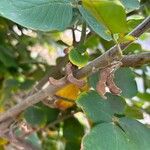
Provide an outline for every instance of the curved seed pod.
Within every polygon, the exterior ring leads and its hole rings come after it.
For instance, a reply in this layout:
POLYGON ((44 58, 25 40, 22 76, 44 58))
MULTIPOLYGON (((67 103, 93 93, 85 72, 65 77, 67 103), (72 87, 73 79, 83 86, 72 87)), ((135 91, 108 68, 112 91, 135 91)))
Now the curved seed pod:
POLYGON ((77 85, 79 87, 83 87, 84 86, 86 82, 83 80, 79 80, 74 77, 73 74, 70 74, 67 76, 67 80, 71 83, 77 85))
POLYGON ((102 98, 106 99, 108 97, 105 97, 106 91, 106 85, 107 79, 110 74, 111 71, 110 68, 105 68, 101 70, 100 73, 100 79, 98 83, 97 84, 96 89, 98 93, 102 96, 102 98))
POLYGON ((106 84, 103 82, 99 81, 97 84, 96 89, 99 94, 100 94, 102 98, 107 99, 106 95, 105 97, 106 91, 106 84))
POLYGON ((85 81, 83 80, 76 79, 73 74, 72 68, 72 64, 70 63, 69 62, 66 66, 66 68, 67 80, 71 83, 77 85, 77 86, 82 87, 85 85, 85 81))
POLYGON ((120 95, 121 91, 122 92, 120 88, 118 88, 113 80, 114 76, 112 73, 108 78, 106 83, 111 93, 115 95, 120 95))

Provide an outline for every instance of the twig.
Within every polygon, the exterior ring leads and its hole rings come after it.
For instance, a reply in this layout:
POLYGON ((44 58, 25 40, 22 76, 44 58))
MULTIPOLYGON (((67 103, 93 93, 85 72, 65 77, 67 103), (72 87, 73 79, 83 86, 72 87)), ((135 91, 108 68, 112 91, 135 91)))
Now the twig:
POLYGON ((123 60, 122 58, 123 67, 129 67, 127 66, 134 67, 138 67, 144 64, 149 64, 150 62, 150 52, 146 52, 138 54, 127 55, 129 56, 124 56, 123 60))
POLYGON ((86 24, 87 23, 83 22, 81 35, 80 42, 79 44, 83 44, 85 40, 86 36, 86 24))
MULTIPOLYGON (((23 111, 29 107, 41 101, 47 97, 51 95, 54 95, 60 88, 68 84, 65 78, 62 78, 63 81, 64 79, 64 85, 61 86, 61 87, 57 87, 52 85, 50 85, 45 89, 39 91, 33 95, 32 95, 28 97, 23 101, 10 109, 4 113, 0 116, 0 122, 4 121, 9 118, 13 117, 13 118, 20 114, 23 111)), ((117 47, 115 46, 108 51, 99 57, 83 68, 79 70, 76 70, 74 74, 76 78, 80 78, 84 77, 88 75, 92 72, 93 67, 97 68, 101 68, 107 66, 108 64, 106 58, 109 58, 110 63, 113 61, 116 55, 117 51, 117 47)), ((130 35, 133 35, 134 37, 138 37, 150 28, 150 17, 146 18, 141 24, 130 33, 130 35)), ((127 42, 129 43, 121 44, 120 45, 122 50, 126 48, 131 42, 127 42)))
POLYGON ((71 29, 72 31, 73 45, 75 46, 77 43, 76 39, 75 30, 74 28, 71 29))

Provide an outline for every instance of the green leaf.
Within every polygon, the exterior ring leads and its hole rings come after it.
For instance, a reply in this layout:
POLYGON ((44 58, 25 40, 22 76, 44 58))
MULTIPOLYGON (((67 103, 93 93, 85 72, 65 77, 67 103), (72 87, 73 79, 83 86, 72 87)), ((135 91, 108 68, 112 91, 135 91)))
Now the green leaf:
POLYGON ((100 41, 98 36, 97 35, 93 35, 89 37, 85 40, 85 41, 84 45, 88 48, 93 49, 97 47, 99 45, 100 41))
POLYGON ((81 125, 77 119, 72 117, 73 118, 67 119, 68 120, 64 121, 63 134, 66 141, 66 145, 65 150, 76 150, 80 149, 81 140, 84 134, 84 129, 83 125, 81 125))
POLYGON ((141 15, 134 15, 130 17, 127 22, 130 32, 131 31, 137 26, 144 20, 144 17, 141 15))
POLYGON ((99 80, 99 74, 101 73, 98 72, 96 73, 95 73, 88 77, 88 84, 93 88, 96 90, 96 86, 99 80))
POLYGON ((67 143, 65 149, 66 150, 80 150, 81 144, 82 143, 76 142, 72 142, 74 141, 70 142, 71 141, 68 142, 67 143))
POLYGON ((36 81, 28 79, 26 80, 22 83, 21 82, 20 89, 22 90, 26 90, 31 88, 35 82, 36 81))
POLYGON ((121 0, 122 4, 126 7, 127 10, 131 11, 135 9, 138 9, 140 6, 140 4, 139 0, 121 0))
POLYGON ((1 1, 0 2, 0 14, 4 17, 9 19, 21 25, 26 27, 40 30, 44 31, 57 30, 63 30, 69 26, 72 19, 72 7, 70 1, 70 0, 24 0, 3 0, 1 1))
POLYGON ((130 148, 128 140, 125 135, 125 134, 119 127, 112 123, 103 123, 94 127, 89 134, 86 135, 83 139, 83 144, 82 142, 83 150, 138 150, 133 147, 133 149, 130 148))
POLYGON ((28 123, 34 126, 36 125, 41 126, 45 125, 47 121, 46 115, 45 115, 43 110, 39 107, 38 106, 35 106, 31 107, 25 110, 24 115, 24 117, 28 123))
POLYGON ((84 134, 84 130, 83 125, 81 125, 77 119, 73 117, 64 121, 63 134, 67 141, 71 141, 73 142, 80 141, 80 140, 84 134))
POLYGON ((86 52, 87 47, 84 45, 81 44, 77 46, 76 49, 80 54, 81 52, 81 54, 86 52))
POLYGON ((135 150, 149 150, 150 144, 150 128, 146 128, 146 126, 135 120, 133 120, 125 117, 120 119, 120 123, 119 123, 121 127, 122 127, 125 132, 127 136, 134 145, 136 146, 135 150))
POLYGON ((89 58, 89 57, 87 52, 83 53, 81 53, 75 48, 71 50, 69 54, 69 60, 75 65, 81 67, 85 66, 88 62, 89 58))
POLYGON ((48 124, 56 120, 58 117, 60 111, 58 109, 52 108, 46 106, 41 103, 39 103, 39 106, 41 106, 41 108, 44 112, 45 115, 47 119, 45 120, 47 120, 47 124, 48 124))
POLYGON ((122 4, 117 0, 111 0, 113 1, 107 0, 99 0, 95 1, 89 0, 83 0, 83 4, 84 8, 88 10, 97 20, 99 23, 103 23, 108 30, 112 33, 124 33, 128 31, 127 27, 126 16, 125 10, 122 4))
POLYGON ((82 93, 79 97, 76 102, 78 106, 82 108, 87 115, 92 121, 96 123, 101 122, 108 122, 112 121, 112 116, 113 118, 114 114, 119 114, 123 113, 124 109, 124 105, 125 105, 124 99, 118 96, 116 96, 109 94, 105 95, 107 96, 107 100, 102 99, 100 95, 96 92, 95 91, 91 91, 87 93, 82 93))
POLYGON ((139 93, 138 92, 137 97, 141 99, 140 100, 146 101, 150 101, 150 94, 148 93, 139 93))
POLYGON ((0 61, 7 67, 17 67, 17 64, 15 59, 13 55, 13 52, 9 49, 4 46, 1 46, 0 44, 0 61))
POLYGON ((131 44, 125 49, 123 53, 126 54, 133 54, 137 53, 142 52, 142 48, 140 44, 136 43, 133 43, 131 44))
POLYGON ((131 106, 127 106, 125 109, 125 116, 130 117, 128 118, 142 119, 143 119, 143 113, 140 108, 139 108, 135 106, 129 107, 131 106))
POLYGON ((137 87, 134 74, 132 70, 129 68, 121 68, 119 69, 115 72, 115 79, 114 79, 116 84, 122 91, 121 95, 127 98, 131 98, 135 96, 136 96, 137 92, 138 94, 137 87))
POLYGON ((87 24, 91 27, 91 29, 95 32, 101 37, 106 40, 110 41, 112 39, 109 33, 107 33, 107 29, 106 28, 103 24, 98 22, 90 13, 91 12, 89 12, 85 9, 83 7, 79 7, 80 12, 85 20, 86 20, 87 24))
POLYGON ((126 118, 121 118, 118 125, 114 123, 102 123, 98 125, 95 126, 91 131, 91 132, 84 137, 83 140, 82 147, 83 145, 83 150, 149 150, 150 144, 150 129, 145 127, 145 126, 137 121, 126 118))

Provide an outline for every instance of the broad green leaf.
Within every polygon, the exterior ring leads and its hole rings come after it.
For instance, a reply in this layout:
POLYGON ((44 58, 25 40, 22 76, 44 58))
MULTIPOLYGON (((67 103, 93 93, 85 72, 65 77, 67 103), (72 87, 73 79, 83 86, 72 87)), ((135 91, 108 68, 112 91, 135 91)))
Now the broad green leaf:
POLYGON ((122 127, 126 134, 129 139, 130 139, 131 143, 134 143, 136 147, 135 150, 149 150, 150 146, 150 128, 147 128, 146 126, 139 122, 135 120, 129 119, 125 117, 126 118, 121 118, 120 121, 120 123, 119 123, 121 127, 122 127))
POLYGON ((40 105, 42 109, 43 110, 45 115, 47 119, 45 120, 47 120, 47 124, 48 124, 56 120, 58 117, 60 111, 58 109, 47 107, 48 106, 41 104, 43 103, 39 103, 39 107, 40 105))
POLYGON ((84 134, 84 129, 83 125, 81 125, 77 119, 72 117, 73 118, 67 119, 68 120, 64 121, 63 134, 63 135, 66 141, 66 145, 65 150, 76 150, 80 149, 81 140, 84 134))
POLYGON ((133 148, 135 148, 135 147, 130 145, 130 140, 129 142, 125 134, 119 127, 112 123, 103 123, 98 125, 97 125, 92 129, 90 133, 86 135, 83 139, 83 143, 82 144, 83 150, 138 150, 133 148))
POLYGON ((131 11, 135 9, 138 9, 140 7, 140 3, 139 0, 120 0, 124 6, 125 6, 127 10, 131 11))
POLYGON ((89 12, 85 9, 83 7, 79 7, 80 12, 85 20, 86 20, 87 23, 94 32, 95 32, 101 37, 106 40, 110 41, 112 39, 109 33, 107 33, 107 29, 103 24, 98 22, 90 13, 91 12, 89 12))
POLYGON ((1 0, 0 3, 0 14, 4 17, 9 19, 21 25, 29 28, 36 29, 44 31, 57 30, 63 30, 69 26, 72 19, 72 8, 70 0, 1 0))
POLYGON ((108 30, 112 33, 124 33, 128 31, 127 27, 126 16, 125 10, 123 6, 120 2, 121 1, 115 0, 111 0, 113 1, 107 0, 94 0, 96 1, 90 0, 83 0, 83 7, 89 11, 97 20, 99 23, 103 23, 108 30))
POLYGON ((81 53, 75 48, 71 50, 69 54, 69 60, 75 65, 81 67, 85 66, 88 62, 89 58, 89 56, 87 52, 83 53, 81 53))
POLYGON ((66 143, 65 150, 80 150, 81 145, 81 141, 80 143, 78 142, 71 141, 70 143, 70 141, 66 143))
POLYGON ((92 121, 96 123, 100 122, 104 122, 104 121, 108 122, 112 121, 112 116, 113 118, 114 114, 119 114, 123 113, 124 109, 124 105, 125 105, 124 99, 118 96, 116 96, 109 94, 105 95, 107 96, 107 100, 102 99, 100 95, 97 92, 93 91, 89 91, 91 92, 83 93, 79 96, 79 97, 76 102, 78 106, 82 108, 83 110, 92 121))
POLYGON ((40 107, 36 106, 33 106, 25 110, 24 115, 24 117, 28 123, 34 126, 36 125, 41 126, 45 125, 47 121, 46 114, 45 116, 44 112, 40 107))
POLYGON ((134 74, 132 70, 129 68, 121 68, 119 69, 115 72, 115 79, 114 79, 116 84, 122 91, 121 95, 127 98, 131 98, 135 96, 136 96, 137 92, 138 94, 137 87, 134 74))
POLYGON ((92 129, 90 133, 86 135, 83 139, 83 143, 82 144, 83 150, 149 150, 150 144, 150 129, 145 127, 144 125, 135 120, 132 120, 124 117, 119 120, 119 125, 116 124, 111 122, 112 123, 102 123, 97 125, 93 128, 92 129))
POLYGON ((63 136, 67 139, 65 140, 75 142, 80 140, 84 134, 84 130, 83 125, 81 125, 77 119, 73 117, 64 121, 63 134, 63 136))

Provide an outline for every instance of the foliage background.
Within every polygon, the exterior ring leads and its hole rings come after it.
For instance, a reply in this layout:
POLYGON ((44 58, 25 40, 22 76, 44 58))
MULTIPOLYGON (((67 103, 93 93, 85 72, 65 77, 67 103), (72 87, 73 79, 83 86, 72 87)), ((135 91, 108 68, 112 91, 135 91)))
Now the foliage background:
MULTIPOLYGON (((103 33, 103 28, 94 26, 96 21, 90 22, 93 18, 88 18, 83 8, 78 9, 74 7, 72 13, 73 17, 70 24, 69 18, 71 21, 71 8, 66 8, 66 16, 60 21, 58 17, 59 13, 58 11, 55 20, 62 22, 50 27, 45 26, 49 23, 45 21, 40 25, 34 24, 34 20, 31 25, 32 19, 23 26, 30 26, 37 30, 32 30, 22 26, 19 23, 23 24, 25 20, 18 20, 14 18, 13 22, 5 18, 1 16, 0 19, 0 111, 3 112, 14 106, 15 104, 20 103, 24 97, 45 75, 52 76, 58 79, 65 75, 64 68, 68 61, 68 57, 66 57, 63 51, 66 48, 72 45, 73 41, 72 34, 72 29, 77 28, 75 31, 77 41, 79 41, 81 33, 81 26, 84 19, 89 24, 88 28, 88 32, 93 31, 86 39, 84 45, 88 50, 90 56, 88 61, 91 61, 102 54, 115 44, 112 40, 108 41, 111 38, 103 33), (56 29, 54 28, 62 30, 60 31, 53 31, 56 29), (39 31, 40 30, 45 30, 47 32, 39 31), (48 32, 47 30, 54 30, 48 32), (18 22, 18 24, 14 23, 14 22, 18 22)), ((108 119, 99 120, 99 113, 92 118, 89 114, 90 120, 86 117, 81 108, 74 105, 70 108, 65 110, 60 110, 60 108, 65 108, 73 102, 67 102, 57 106, 59 108, 53 108, 46 106, 41 102, 29 108, 16 119, 15 130, 16 134, 20 135, 24 128, 28 126, 29 133, 24 138, 40 149, 47 150, 64 150, 76 150, 80 149, 82 136, 86 134, 94 124, 108 119)), ((123 91, 121 96, 125 99, 126 103, 124 112, 117 109, 119 116, 123 114, 130 118, 138 119, 149 127, 150 121, 150 68, 148 64, 141 66, 142 67, 127 69, 121 69, 116 72, 116 82, 123 91)), ((141 0, 140 7, 136 9, 136 4, 123 0, 122 1, 126 4, 128 20, 128 23, 130 31, 141 22, 150 14, 150 9, 149 11, 150 4, 149 0, 141 0)), ((150 35, 149 31, 142 35, 139 39, 128 47, 124 52, 125 55, 132 54, 137 54, 143 52, 148 52, 150 49, 150 35)), ((7 148, 11 150, 12 146, 7 140, 1 138, 0 143, 1 149, 7 148)), ((94 88, 97 80, 97 73, 88 78, 89 85, 94 88)), ((66 89, 67 94, 69 89, 70 90, 69 99, 77 99, 77 93, 74 97, 70 96, 77 90, 76 87, 66 89)), ((8 1, 4 1, 0 1, 0 13, 3 12, 7 15, 6 10, 13 11, 10 5, 4 12, 2 6, 6 6, 2 3, 8 1)), ((84 102, 78 100, 77 105, 83 107, 89 108, 84 102)), ((92 110, 84 110, 87 114, 90 113, 98 107, 92 104, 94 108, 90 108, 92 110)), ((87 145, 85 141, 86 149, 91 149, 87 145)), ((19 7, 24 2, 20 2, 19 7)), ((104 111, 108 112, 107 107, 104 111)), ((11 16, 7 18, 12 20, 11 16)), ((92 138, 96 139, 94 134, 92 138)), ((25 15, 29 15, 30 11, 25 15)), ((52 14, 48 17, 56 15, 52 14)), ((100 138, 98 134, 96 138, 100 138)), ((54 6, 54 11, 57 6, 54 6)), ((90 95, 86 98, 89 99, 90 95)))

